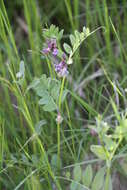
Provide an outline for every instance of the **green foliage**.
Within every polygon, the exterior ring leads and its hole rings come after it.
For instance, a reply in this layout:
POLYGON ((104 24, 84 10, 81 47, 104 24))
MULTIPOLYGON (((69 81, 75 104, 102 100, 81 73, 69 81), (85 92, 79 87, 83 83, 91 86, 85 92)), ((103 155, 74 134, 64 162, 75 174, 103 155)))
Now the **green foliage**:
MULTIPOLYGON (((110 128, 107 123, 103 122, 101 119, 101 117, 98 117, 97 122, 97 126, 90 126, 91 129, 95 130, 98 135, 101 145, 91 145, 90 149, 96 156, 102 160, 105 160, 107 168, 106 169, 106 173, 104 189, 107 190, 111 189, 112 190, 112 184, 110 172, 112 164, 112 161, 119 146, 123 139, 126 138, 127 122, 126 118, 123 114, 122 117, 121 117, 117 111, 115 104, 112 101, 113 108, 116 113, 117 119, 118 117, 119 123, 121 125, 116 125, 115 130, 114 128, 113 132, 110 132, 110 128)), ((104 168, 101 170, 99 170, 95 177, 93 182, 92 185, 92 190, 101 189, 104 179, 104 168), (98 182, 100 180, 101 182, 100 187, 98 183, 98 182), (101 178, 102 176, 102 180, 101 178), (96 184, 97 182, 97 186, 96 184)))
POLYGON ((49 38, 54 38, 58 40, 60 40, 63 36, 63 34, 64 30, 62 29, 63 30, 59 30, 59 27, 56 27, 56 26, 52 24, 48 29, 45 29, 44 27, 43 32, 43 37, 47 39, 47 38, 51 39, 49 38))
POLYGON ((72 49, 71 48, 68 44, 64 43, 63 45, 64 49, 66 52, 67 53, 69 54, 72 53, 72 49))
MULTIPOLYGON (((29 86, 27 90, 32 89, 33 89, 40 98, 39 102, 38 103, 43 106, 43 110, 46 111, 50 112, 54 111, 58 109, 58 105, 60 89, 61 84, 60 81, 59 81, 55 79, 47 78, 45 74, 40 77, 42 78, 35 78, 31 84, 29 86)), ((63 102, 66 97, 66 96, 68 92, 66 88, 64 91, 63 89, 62 99, 61 97, 61 102, 63 102)))
POLYGON ((78 190, 99 189, 112 190, 112 173, 119 177, 120 186, 125 183, 126 190, 126 163, 123 163, 126 158, 127 146, 126 147, 127 136, 126 83, 127 69, 125 64, 127 60, 126 51, 126 45, 127 31, 126 22, 127 18, 126 7, 126 1, 102 1, 101 6, 99 0, 91 1, 68 0, 63 1, 53 0, 49 3, 43 3, 39 0, 21 1, 6 1, 0 0, 0 92, 0 189, 14 190, 23 189, 27 190, 36 189, 40 190, 59 189, 57 190, 65 189, 78 190), (52 56, 47 56, 46 59, 41 59, 42 41, 42 34, 45 39, 55 38, 59 47, 58 60, 52 56), (73 66, 69 66, 69 75, 64 82, 54 73, 53 63, 61 60, 64 50, 67 54, 66 58, 68 64, 74 63, 73 66), (65 167, 72 168, 75 162, 81 162, 80 168, 76 169, 79 176, 73 176, 74 171, 69 168, 69 174, 64 178, 65 167), (55 110, 59 111, 56 117, 63 116, 64 123, 54 122, 56 114, 55 110), (28 83, 33 80, 32 87, 27 88, 35 90, 25 94, 28 83), (77 51, 85 39, 94 33, 86 42, 81 51, 77 51), (65 29, 66 34, 54 25, 47 26, 53 22, 65 29), (98 76, 98 69, 103 71, 104 77, 98 76), (91 33, 88 28, 82 27, 85 23, 88 27, 95 30, 91 33), (68 36, 71 42, 65 45, 64 41, 68 36), (35 101, 38 101, 44 109, 39 109, 39 104, 35 101), (50 76, 45 76, 41 73, 50 73, 50 76), (69 89, 69 94, 66 100, 67 91, 66 88, 69 89), (79 26, 84 28, 79 33, 79 26), (95 135, 91 133, 92 128, 96 133, 95 135), (106 32, 101 31, 104 25, 106 32), (98 159, 91 157, 93 153, 98 159), (46 28, 40 27, 46 23, 46 28), (44 112, 48 110, 51 114, 44 112), (103 172, 102 163, 105 168, 103 172), (93 152, 89 151, 92 143, 91 149, 93 152), (102 117, 97 116, 101 113, 102 117))
POLYGON ((83 185, 77 183, 77 182, 74 181, 71 183, 70 190, 88 190, 85 186, 81 186, 83 185))
POLYGON ((73 181, 70 186, 70 190, 81 190, 81 188, 79 184, 77 182, 73 181))
POLYGON ((104 185, 104 190, 112 190, 113 189, 112 186, 112 182, 111 175, 108 173, 107 173, 104 185))
POLYGON ((101 159, 104 160, 106 160, 106 153, 104 149, 101 145, 91 145, 91 151, 97 156, 101 159))
POLYGON ((106 149, 109 151, 113 151, 114 150, 116 146, 116 142, 114 140, 113 142, 112 136, 108 135, 104 135, 103 138, 103 140, 105 144, 106 149))
MULTIPOLYGON (((53 170, 57 170, 58 169, 57 165, 58 167, 57 162, 58 164, 58 159, 57 154, 53 154, 51 160, 51 165, 53 169, 53 170)), ((60 167, 62 167, 62 161, 60 159, 60 167)))
POLYGON ((71 64, 73 63, 72 58, 74 54, 80 46, 85 39, 90 35, 90 32, 88 28, 83 27, 83 32, 81 32, 81 33, 76 30, 74 31, 74 35, 72 34, 69 35, 70 40, 71 44, 71 47, 69 44, 65 43, 63 44, 64 50, 67 51, 65 52, 69 54, 69 58, 68 59, 67 64, 71 64))
POLYGON ((91 165, 88 165, 85 170, 84 172, 83 170, 82 178, 82 182, 86 187, 90 187, 91 181, 92 183, 93 173, 91 165))
POLYGON ((40 120, 35 126, 35 130, 38 135, 42 135, 41 134, 43 128, 43 124, 44 125, 47 123, 46 120, 40 120))
POLYGON ((82 174, 82 171, 80 166, 76 166, 73 171, 73 176, 75 181, 80 182, 82 174))
MULTIPOLYGON (((81 170, 83 169, 79 166, 75 166, 73 170, 73 176, 74 180, 72 182, 70 186, 70 189, 72 190, 76 189, 74 190, 82 189, 80 190, 84 189, 89 190, 89 189, 94 190, 101 190, 104 185, 105 177, 104 179, 105 173, 105 167, 100 168, 95 175, 93 179, 93 170, 91 166, 92 165, 88 165, 85 170, 81 170)), ((111 186, 111 178, 110 181, 109 185, 111 186)))
POLYGON ((93 181, 92 185, 92 189, 90 190, 101 190, 103 186, 104 180, 105 168, 103 168, 99 169, 99 170, 96 174, 93 181))
POLYGON ((75 166, 73 170, 73 179, 70 185, 70 190, 84 190, 82 189, 88 190, 87 186, 83 183, 83 185, 81 182, 84 176, 83 177, 83 172, 81 166, 75 166))

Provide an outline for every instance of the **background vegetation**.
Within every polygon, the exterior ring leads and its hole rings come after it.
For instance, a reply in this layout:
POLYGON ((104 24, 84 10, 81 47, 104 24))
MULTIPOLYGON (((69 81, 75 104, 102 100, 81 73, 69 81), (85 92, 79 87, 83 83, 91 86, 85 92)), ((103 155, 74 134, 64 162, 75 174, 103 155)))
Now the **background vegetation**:
MULTIPOLYGON (((88 0, 37 0, 22 0, 6 1, 0 0, 0 190, 22 189, 26 190, 65 189, 84 189, 90 182, 92 190, 97 189, 102 189, 103 183, 99 185, 100 177, 105 175, 106 182, 106 174, 101 170, 105 165, 105 161, 95 156, 89 149, 92 144, 96 145, 100 143, 96 134, 89 126, 97 126, 97 118, 100 118, 110 126, 110 133, 114 133, 115 128, 120 122, 124 114, 124 120, 126 116, 127 94, 126 96, 127 64, 126 44, 127 34, 127 4, 126 0, 96 0, 92 1, 88 0), (49 73, 46 61, 39 53, 43 46, 42 29, 51 25, 54 24, 65 31, 62 42, 69 42, 68 38, 70 34, 77 30, 81 31, 84 25, 93 31, 99 27, 105 27, 105 29, 101 29, 92 34, 82 45, 80 49, 75 55, 73 64, 69 69, 69 75, 67 79, 67 87, 71 92, 64 103, 62 109, 62 113, 63 121, 61 125, 61 140, 60 145, 61 151, 60 168, 57 168, 57 150, 58 146, 57 139, 57 135, 56 112, 52 113, 46 112, 37 104, 38 98, 33 91, 29 91, 24 97, 28 84, 29 85, 34 77, 39 77, 45 73, 49 76, 49 73), (25 67, 25 81, 20 89, 16 81, 16 74, 19 70, 19 63, 23 59, 25 67), (80 179, 87 168, 87 176, 84 181, 80 179), (40 126, 39 133, 35 130, 37 126, 40 126), (92 180, 87 184, 86 181, 90 179, 92 180), (97 176, 98 171, 101 171, 97 176), (78 174, 79 178, 75 175, 78 174)), ((113 158, 110 174, 113 188, 114 190, 126 189, 127 165, 126 146, 126 131, 124 131, 125 138, 121 140, 113 158)), ((125 129, 127 124, 125 120, 125 129)))

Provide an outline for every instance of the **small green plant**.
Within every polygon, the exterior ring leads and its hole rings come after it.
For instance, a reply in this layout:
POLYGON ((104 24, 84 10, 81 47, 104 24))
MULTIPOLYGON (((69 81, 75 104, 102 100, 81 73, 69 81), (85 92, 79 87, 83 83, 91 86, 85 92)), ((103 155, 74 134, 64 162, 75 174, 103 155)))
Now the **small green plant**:
MULTIPOLYGON (((102 120, 100 116, 97 119, 97 125, 95 126, 90 126, 91 130, 93 130, 95 133, 99 141, 99 144, 97 145, 91 145, 90 149, 100 160, 105 161, 106 168, 105 173, 106 171, 105 180, 104 189, 107 190, 112 189, 111 178, 111 170, 113 162, 117 157, 118 153, 119 147, 121 143, 124 138, 126 139, 127 126, 127 122, 126 115, 121 117, 118 113, 119 112, 116 112, 116 116, 118 119, 119 124, 114 127, 114 129, 110 127, 107 123, 102 120)), ((117 110, 116 107, 116 106, 112 101, 112 104, 115 112, 117 110)))
MULTIPOLYGON (((82 169, 80 165, 75 166, 73 170, 73 179, 70 185, 70 190, 101 190, 103 188, 104 180, 105 171, 105 167, 103 167, 97 171, 97 174, 96 172, 94 176, 94 172, 91 165, 90 164, 84 169, 82 169)), ((70 177, 70 175, 68 179, 69 181, 70 177)))
MULTIPOLYGON (((44 73, 41 77, 42 78, 35 78, 28 88, 29 90, 32 89, 33 89, 40 98, 38 102, 39 105, 43 106, 43 110, 46 111, 51 112, 57 110, 58 110, 58 106, 60 90, 61 85, 60 81, 56 79, 51 79, 49 76, 48 79, 44 73)), ((61 103, 63 102, 68 92, 66 88, 65 91, 64 89, 62 95, 61 99, 61 103)))

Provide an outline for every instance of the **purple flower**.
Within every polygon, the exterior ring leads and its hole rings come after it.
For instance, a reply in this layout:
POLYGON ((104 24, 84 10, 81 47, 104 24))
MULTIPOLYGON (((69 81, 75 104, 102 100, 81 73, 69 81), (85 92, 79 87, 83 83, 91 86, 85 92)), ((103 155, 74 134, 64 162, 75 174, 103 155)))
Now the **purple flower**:
POLYGON ((47 44, 50 49, 52 50, 56 48, 57 46, 56 39, 49 39, 51 40, 47 40, 47 44))
POLYGON ((50 48, 48 46, 47 48, 43 48, 42 53, 46 54, 46 55, 50 52, 50 48))
POLYGON ((54 64, 55 70, 57 73, 60 72, 61 68, 60 64, 54 64))
MULTIPOLYGON (((61 57, 61 62, 58 64, 54 63, 54 66, 55 70, 59 77, 66 77, 68 74, 69 73, 67 69, 67 56, 64 52, 61 57)), ((53 39, 47 39, 46 42, 45 46, 42 51, 42 53, 44 53, 46 55, 50 53, 55 57, 58 55, 59 51, 59 49, 57 47, 57 42, 55 38, 51 38, 53 39)))
POLYGON ((62 56, 63 60, 64 62, 66 59, 66 54, 64 52, 62 56))
POLYGON ((58 74, 59 77, 66 77, 67 76, 69 72, 68 73, 67 67, 63 67, 58 74))
POLYGON ((58 52, 58 49, 56 48, 54 48, 52 54, 54 55, 52 56, 57 56, 58 52))
POLYGON ((67 69, 67 63, 66 65, 65 61, 62 61, 58 64, 54 64, 55 70, 57 73, 59 77, 66 77, 68 74, 69 73, 67 69))
POLYGON ((47 48, 43 48, 42 53, 47 54, 51 52, 52 52, 52 53, 55 57, 58 53, 57 45, 56 40, 57 39, 48 39, 46 42, 47 48))

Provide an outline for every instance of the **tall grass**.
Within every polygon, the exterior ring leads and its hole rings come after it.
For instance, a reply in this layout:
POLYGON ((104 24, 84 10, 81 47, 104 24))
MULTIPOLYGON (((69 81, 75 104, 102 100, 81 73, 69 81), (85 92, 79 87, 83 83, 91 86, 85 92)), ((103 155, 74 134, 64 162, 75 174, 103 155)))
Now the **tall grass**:
MULTIPOLYGON (((92 159, 86 163, 90 153, 89 148, 91 144, 97 142, 96 138, 91 136, 91 132, 87 125, 95 125, 95 117, 101 114, 103 119, 112 125, 119 120, 119 116, 121 112, 126 112, 126 94, 124 90, 126 87, 127 72, 126 59, 126 47, 127 29, 126 25, 127 15, 127 4, 125 0, 120 3, 114 0, 108 1, 104 0, 101 4, 99 0, 92 1, 88 0, 81 1, 77 0, 72 1, 68 0, 61 1, 61 5, 58 0, 52 1, 48 8, 46 2, 41 6, 40 1, 28 0, 24 0, 20 3, 23 8, 24 19, 27 26, 28 32, 24 39, 25 43, 22 48, 24 52, 20 52, 16 43, 13 21, 8 16, 8 10, 5 6, 3 0, 0 0, 0 92, 0 184, 0 189, 14 190, 23 189, 25 190, 66 189, 69 183, 61 176, 65 176, 66 170, 70 172, 72 167, 74 168, 76 164, 82 162, 85 164, 91 163, 95 166, 99 161, 92 159), (64 117, 64 122, 61 126, 57 126, 55 121, 56 113, 48 114, 38 107, 37 98, 31 91, 25 94, 28 85, 34 77, 39 76, 43 73, 49 73, 45 65, 46 60, 41 57, 40 50, 41 52, 43 42, 42 35, 42 28, 51 24, 54 20, 63 28, 65 28, 65 32, 73 33, 75 29, 79 30, 85 25, 89 27, 91 31, 101 26, 105 26, 105 30, 99 30, 86 40, 74 58, 74 65, 70 70, 70 77, 67 86, 70 90, 69 94, 62 109, 62 114, 64 117), (25 71, 26 79, 21 88, 16 84, 16 74, 19 69, 19 63, 23 58, 26 69, 25 71), (37 135, 35 128, 37 123, 41 120, 46 120, 46 125, 43 125, 41 135, 37 135), (61 165, 57 171, 56 161, 60 158, 61 165), (99 75, 94 75, 99 69, 102 73, 99 75), (58 2, 59 8, 55 6, 58 2), (116 88, 113 87, 116 83, 116 88), (56 156, 58 152, 58 158, 56 156)), ((120 149, 119 156, 127 152, 120 140, 120 149)), ((65 40, 68 35, 64 35, 65 40)))

